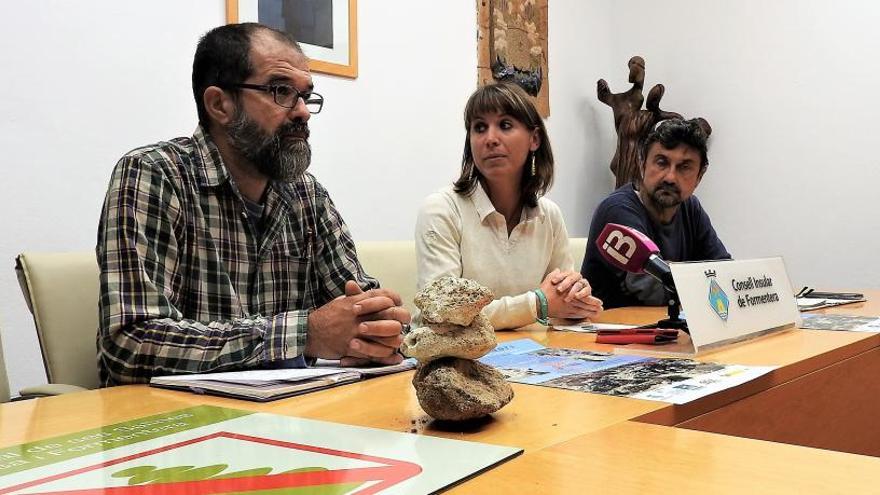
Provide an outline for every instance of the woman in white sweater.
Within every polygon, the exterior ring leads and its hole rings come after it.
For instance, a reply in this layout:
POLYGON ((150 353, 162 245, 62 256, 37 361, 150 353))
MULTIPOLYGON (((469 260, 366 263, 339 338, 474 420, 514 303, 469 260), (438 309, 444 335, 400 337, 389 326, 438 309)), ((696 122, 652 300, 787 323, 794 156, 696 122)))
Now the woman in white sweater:
POLYGON ((534 105, 524 91, 516 86, 502 83, 484 86, 476 90, 468 100, 465 111, 466 136, 460 176, 454 184, 428 196, 419 211, 415 236, 419 290, 439 276, 450 275, 472 279, 491 289, 497 298, 483 310, 496 329, 516 328, 537 322, 547 324, 547 317, 580 319, 595 317, 602 310, 601 301, 591 296, 591 287, 572 266, 567 230, 558 206, 543 196, 553 182, 553 156, 545 126, 534 105))

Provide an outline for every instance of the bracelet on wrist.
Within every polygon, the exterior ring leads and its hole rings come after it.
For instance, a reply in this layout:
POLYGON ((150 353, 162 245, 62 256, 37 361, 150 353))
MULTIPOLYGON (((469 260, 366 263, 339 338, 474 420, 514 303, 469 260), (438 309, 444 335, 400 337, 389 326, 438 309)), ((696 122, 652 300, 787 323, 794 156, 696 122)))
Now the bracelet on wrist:
POLYGON ((536 295, 537 299, 537 316, 536 321, 542 325, 549 326, 548 314, 549 310, 548 305, 548 301, 546 296, 542 289, 539 288, 532 291, 536 295))

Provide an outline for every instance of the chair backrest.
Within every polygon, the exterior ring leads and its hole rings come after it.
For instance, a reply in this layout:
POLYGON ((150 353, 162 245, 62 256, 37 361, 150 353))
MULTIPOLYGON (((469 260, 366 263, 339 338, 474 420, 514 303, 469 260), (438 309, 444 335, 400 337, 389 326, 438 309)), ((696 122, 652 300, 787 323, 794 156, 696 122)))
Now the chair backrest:
POLYGON ((415 309, 413 302, 416 293, 417 277, 414 240, 407 241, 374 241, 360 242, 356 244, 358 258, 367 273, 373 277, 378 279, 382 287, 393 289, 400 294, 405 307, 412 313, 415 309))
MULTIPOLYGON (((370 241, 356 243, 357 251, 359 260, 368 274, 378 279, 383 287, 388 287, 400 293, 405 305, 411 312, 415 310, 413 302, 416 293, 417 273, 414 241, 370 241)), ((585 253, 588 238, 571 238, 569 242, 570 250, 573 260, 573 269, 579 272, 585 253)))
POLYGON ((28 252, 18 255, 16 268, 23 293, 33 316, 49 383, 61 383, 96 389, 99 385, 96 355, 96 337, 98 325, 99 271, 93 251, 63 253, 46 253, 28 252))
POLYGON ((2 336, 0 336, 0 403, 7 402, 10 398, 10 392, 8 383, 7 374, 4 362, 4 357, 2 345, 2 336))
POLYGON ((580 272, 582 265, 588 240, 587 238, 569 238, 569 244, 573 261, 573 269, 580 272))

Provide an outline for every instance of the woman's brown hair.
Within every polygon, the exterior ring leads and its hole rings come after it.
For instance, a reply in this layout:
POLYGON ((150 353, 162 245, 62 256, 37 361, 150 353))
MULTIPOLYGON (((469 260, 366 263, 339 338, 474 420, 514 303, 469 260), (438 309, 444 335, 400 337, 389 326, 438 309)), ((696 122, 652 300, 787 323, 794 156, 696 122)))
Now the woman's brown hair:
POLYGON ((470 144, 470 131, 473 120, 482 115, 489 113, 497 113, 509 115, 519 121, 531 131, 537 129, 540 143, 538 148, 528 155, 521 185, 522 203, 530 207, 535 207, 539 198, 549 190, 553 182, 554 166, 553 155, 545 125, 530 97, 518 86, 507 83, 495 83, 480 87, 469 98, 464 111, 464 120, 466 132, 460 177, 454 182, 454 190, 459 194, 470 195, 476 187, 477 182, 482 176, 476 166, 470 144), (530 160, 534 156, 535 172, 532 176, 530 160))

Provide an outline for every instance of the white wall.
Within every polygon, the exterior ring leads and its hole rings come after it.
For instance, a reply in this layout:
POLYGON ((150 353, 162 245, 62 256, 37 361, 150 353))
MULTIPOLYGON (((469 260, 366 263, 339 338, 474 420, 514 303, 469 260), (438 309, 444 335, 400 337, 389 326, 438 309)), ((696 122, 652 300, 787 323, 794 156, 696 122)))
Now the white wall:
POLYGON ((0 183, 0 325, 12 390, 45 380, 34 329, 13 271, 15 254, 27 250, 57 251, 94 249, 99 211, 112 167, 121 155, 133 147, 172 136, 191 134, 195 125, 194 106, 187 80, 198 35, 224 21, 223 2, 156 0, 145 2, 40 0, 4 4, 4 28, 0 32, 0 144, 3 179, 0 183))
MULTIPOLYGON (((96 0, 77 2, 43 0, 10 4, 5 10, 6 28, 0 32, 0 66, 5 68, 0 86, 0 145, 5 180, 0 183, 3 213, 0 223, 0 323, 12 389, 45 381, 32 322, 12 270, 15 254, 25 250, 93 250, 100 207, 112 167, 122 154, 139 145, 191 133, 197 122, 190 86, 191 59, 200 34, 226 21, 223 0, 158 0, 135 2, 96 0)), ((359 77, 355 80, 316 75, 316 87, 327 99, 323 112, 312 120, 313 171, 330 191, 357 239, 404 239, 412 236, 416 206, 425 195, 454 179, 462 144, 461 108, 476 83, 476 13, 473 1, 448 2, 433 16, 422 12, 430 3, 405 0, 361 0, 359 7, 359 77)))
POLYGON ((665 107, 688 114, 707 116, 714 130, 710 148, 710 167, 697 192, 732 255, 741 258, 783 254, 794 285, 829 287, 880 288, 880 265, 873 256, 880 245, 877 194, 880 172, 876 134, 880 103, 880 37, 877 32, 880 3, 856 0, 829 2, 821 0, 702 0, 675 0, 664 2, 638 0, 615 3, 607 22, 615 27, 613 37, 591 40, 606 44, 619 68, 608 75, 622 78, 613 87, 621 88, 625 61, 633 54, 642 54, 647 60, 647 86, 659 81, 666 85, 665 107))
MULTIPOLYGON (((647 84, 666 83, 665 108, 709 118, 715 131, 710 151, 711 167, 698 192, 731 252, 740 258, 783 253, 796 284, 808 283, 824 287, 878 287, 878 268, 870 259, 880 241, 872 192, 880 174, 871 136, 880 78, 876 56, 880 43, 869 20, 878 18, 880 7, 870 2, 809 0, 672 1, 550 0, 551 135, 558 164, 557 182, 550 196, 562 206, 572 235, 585 236, 591 211, 614 184, 607 167, 614 147, 611 110, 595 100, 595 81, 604 76, 616 92, 626 89, 626 61, 636 53, 647 59, 647 84)), ((144 2, 43 0, 5 5, 5 29, 0 32, 0 143, 5 180, 0 183, 0 321, 13 390, 45 380, 32 325, 12 270, 14 254, 24 250, 92 250, 98 214, 111 168, 120 155, 135 146, 192 132, 196 121, 189 85, 191 58, 199 34, 224 21, 223 0, 155 0, 144 2)), ((312 120, 313 170, 330 191, 357 239, 409 239, 417 207, 423 196, 455 178, 463 137, 461 110, 475 83, 475 1, 360 0, 359 5, 360 75, 356 81, 316 75, 316 85, 327 100, 324 112, 312 120)))

